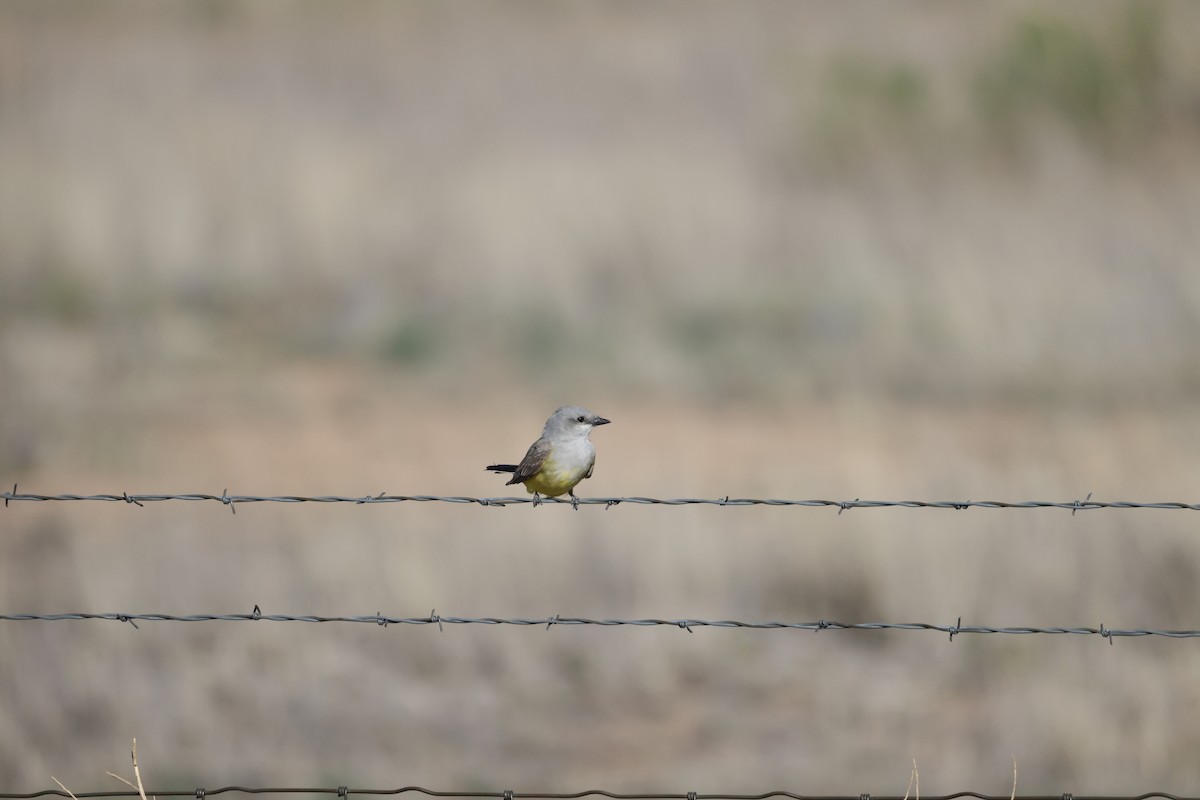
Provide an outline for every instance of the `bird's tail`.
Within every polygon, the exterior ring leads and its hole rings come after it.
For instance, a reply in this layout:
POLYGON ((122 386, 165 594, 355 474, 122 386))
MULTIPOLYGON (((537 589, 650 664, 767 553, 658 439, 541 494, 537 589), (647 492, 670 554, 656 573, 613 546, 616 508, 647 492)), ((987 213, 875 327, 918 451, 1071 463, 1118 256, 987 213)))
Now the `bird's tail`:
POLYGON ((491 465, 485 468, 487 471, 491 471, 497 473, 515 473, 517 469, 517 465, 503 464, 498 464, 494 465, 491 465))

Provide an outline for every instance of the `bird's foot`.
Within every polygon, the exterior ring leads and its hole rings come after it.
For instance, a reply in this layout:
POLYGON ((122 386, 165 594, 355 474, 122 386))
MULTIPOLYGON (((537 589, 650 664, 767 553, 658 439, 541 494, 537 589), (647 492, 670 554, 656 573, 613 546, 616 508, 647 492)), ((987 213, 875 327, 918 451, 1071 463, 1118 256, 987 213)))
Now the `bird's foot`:
POLYGON ((542 501, 539 493, 535 492, 533 494, 532 506, 536 508, 540 505, 542 501))
POLYGON ((575 511, 578 511, 579 505, 579 499, 572 490, 570 493, 571 501, 572 506, 575 511))

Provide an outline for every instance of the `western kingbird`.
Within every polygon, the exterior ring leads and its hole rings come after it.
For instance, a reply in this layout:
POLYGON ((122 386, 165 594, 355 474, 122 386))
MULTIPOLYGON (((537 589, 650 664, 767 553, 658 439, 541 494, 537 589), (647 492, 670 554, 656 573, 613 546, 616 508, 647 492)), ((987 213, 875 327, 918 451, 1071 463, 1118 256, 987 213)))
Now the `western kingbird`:
POLYGON ((574 505, 578 509, 578 499, 572 490, 581 480, 591 477, 595 460, 595 449, 588 436, 594 427, 609 424, 610 420, 602 418, 579 406, 564 406, 556 410, 546 422, 541 437, 532 444, 519 465, 495 464, 485 468, 491 472, 513 474, 506 484, 523 483, 529 493, 533 493, 535 504, 540 500, 540 495, 555 497, 568 492, 574 505))

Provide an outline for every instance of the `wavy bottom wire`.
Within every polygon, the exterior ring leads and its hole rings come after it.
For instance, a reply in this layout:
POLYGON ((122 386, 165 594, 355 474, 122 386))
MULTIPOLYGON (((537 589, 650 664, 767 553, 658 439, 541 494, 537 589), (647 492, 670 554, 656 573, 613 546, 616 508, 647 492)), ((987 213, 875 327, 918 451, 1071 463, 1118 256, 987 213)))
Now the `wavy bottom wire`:
MULTIPOLYGON (((859 794, 855 795, 805 795, 783 790, 770 791, 758 794, 733 794, 686 792, 670 793, 624 793, 595 789, 566 793, 551 793, 504 791, 439 791, 416 786, 409 786, 392 789, 353 789, 346 786, 332 787, 259 787, 226 786, 215 789, 169 790, 144 790, 147 797, 194 797, 201 800, 208 796, 230 793, 251 794, 326 794, 341 797, 352 795, 395 795, 412 793, 435 797, 494 798, 501 800, 572 800, 594 796, 612 798, 616 800, 768 800, 776 797, 794 800, 908 800, 908 796, 859 794)), ((926 795, 924 800, 956 800, 960 798, 973 798, 977 800, 1149 800, 1154 797, 1169 800, 1200 800, 1200 797, 1173 794, 1165 792, 1150 792, 1138 795, 1113 796, 1064 794, 1044 795, 982 794, 970 790, 943 795, 926 795)), ((0 793, 4 800, 22 800, 50 796, 69 798, 138 797, 137 789, 85 792, 67 792, 60 789, 48 789, 29 793, 0 793)))

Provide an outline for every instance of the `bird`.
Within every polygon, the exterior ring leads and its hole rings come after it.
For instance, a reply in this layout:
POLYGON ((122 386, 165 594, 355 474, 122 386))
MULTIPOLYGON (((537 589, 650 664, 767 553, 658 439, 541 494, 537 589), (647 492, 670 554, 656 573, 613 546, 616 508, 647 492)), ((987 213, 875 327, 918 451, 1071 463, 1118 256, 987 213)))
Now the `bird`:
POLYGON ((565 493, 570 495, 573 507, 578 510, 578 498, 574 493, 574 488, 581 480, 592 477, 595 460, 595 448, 588 436, 595 427, 610 424, 610 420, 603 418, 580 406, 564 406, 557 409, 547 420, 541 435, 529 448, 520 464, 495 464, 485 467, 487 471, 512 474, 506 485, 523 483, 528 491, 534 495, 534 505, 540 504, 541 496, 557 497, 565 493))

